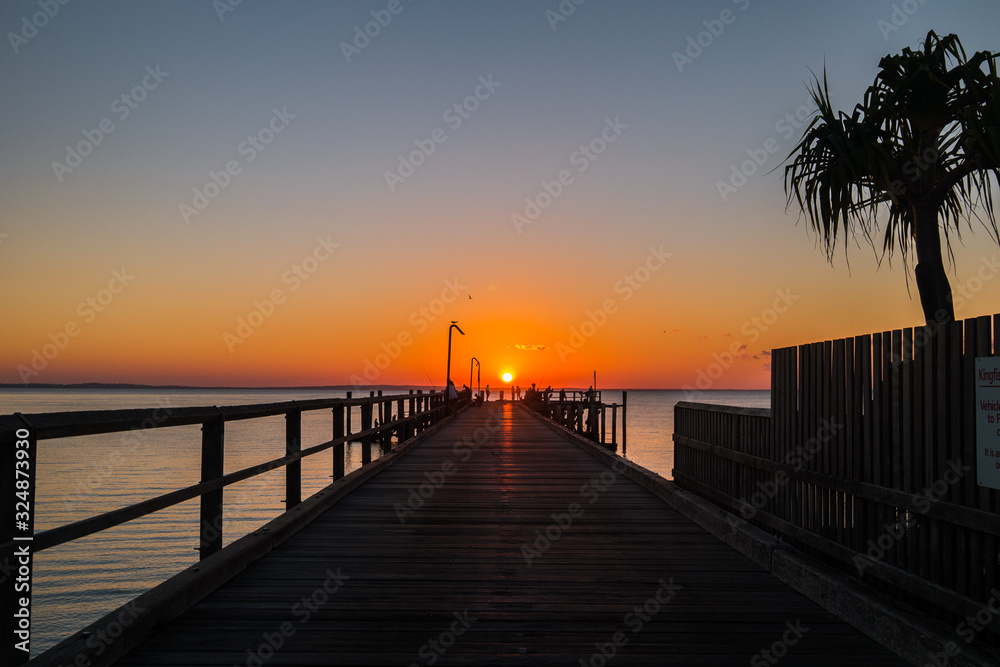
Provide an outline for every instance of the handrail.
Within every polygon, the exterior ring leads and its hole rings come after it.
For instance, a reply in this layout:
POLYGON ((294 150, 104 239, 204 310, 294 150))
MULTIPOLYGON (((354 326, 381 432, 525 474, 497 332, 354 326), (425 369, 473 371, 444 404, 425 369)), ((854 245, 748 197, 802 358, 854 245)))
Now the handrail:
MULTIPOLYGON (((25 492, 5 492, 0 500, 0 511, 12 518, 24 508, 14 506, 18 501, 33 509, 36 455, 39 440, 200 424, 202 428, 201 478, 200 482, 113 510, 34 534, 32 515, 27 523, 0 521, 0 557, 6 572, 15 560, 22 563, 26 543, 31 553, 68 543, 201 496, 200 559, 204 559, 222 549, 223 488, 282 467, 286 467, 286 512, 301 503, 301 459, 333 448, 333 481, 345 477, 347 443, 362 443, 362 467, 372 461, 371 446, 378 442, 383 454, 391 449, 393 436, 400 443, 417 435, 447 416, 457 406, 469 403, 469 392, 461 392, 457 401, 448 401, 443 392, 413 393, 383 396, 372 392, 368 397, 319 399, 247 405, 133 409, 0 415, 1 469, 13 471, 23 468, 18 462, 28 460, 30 475, 17 475, 28 479, 25 492), (286 455, 224 475, 222 470, 226 422, 277 416, 286 417, 286 455), (333 410, 333 439, 305 448, 301 446, 301 413, 327 409, 333 410), (351 407, 361 407, 360 431, 351 433, 351 407)), ((11 616, 0 622, 2 629, 16 631, 18 619, 11 616)), ((13 664, 21 664, 25 658, 19 651, 2 654, 12 656, 13 664)), ((14 579, 1 580, 6 598, 14 579)))

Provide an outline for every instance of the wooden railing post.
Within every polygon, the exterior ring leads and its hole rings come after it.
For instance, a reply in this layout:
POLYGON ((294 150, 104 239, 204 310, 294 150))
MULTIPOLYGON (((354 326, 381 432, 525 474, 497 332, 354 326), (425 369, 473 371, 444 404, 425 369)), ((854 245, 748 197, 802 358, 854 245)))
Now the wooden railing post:
POLYGON ((622 416, 622 434, 621 438, 622 446, 622 456, 626 456, 627 436, 627 391, 623 391, 622 416))
POLYGON ((5 557, 0 577, 1 582, 0 607, 4 618, 0 622, 4 644, 0 651, 3 665, 21 665, 28 662, 34 612, 31 593, 33 589, 33 548, 32 541, 34 533, 37 434, 25 422, 25 428, 4 432, 0 441, 0 454, 2 458, 0 486, 0 510, 4 511, 0 523, 0 543, 15 542, 15 554, 5 557))
MULTIPOLYGON (((346 409, 346 430, 345 435, 350 435, 352 432, 352 420, 353 406, 348 405, 346 409)), ((348 391, 345 397, 349 400, 352 399, 352 392, 348 391)))
MULTIPOLYGON (((373 402, 370 400, 361 405, 361 431, 366 432, 372 428, 373 412, 373 402)), ((372 439, 371 435, 366 433, 362 438, 362 465, 368 465, 371 461, 371 451, 372 439)))
MULTIPOLYGON (((199 546, 200 558, 204 559, 222 549, 223 495, 222 488, 201 495, 200 540, 199 546)), ((221 477, 224 473, 224 414, 202 423, 202 450, 201 481, 205 482, 221 477)))
MULTIPOLYGON (((334 481, 338 480, 344 477, 345 471, 345 447, 344 443, 340 443, 333 446, 333 477, 334 481)), ((339 404, 333 408, 333 439, 343 438, 345 435, 345 404, 339 404)))
POLYGON ((405 432, 405 399, 401 398, 397 400, 397 413, 398 411, 397 420, 401 421, 396 431, 397 435, 397 444, 404 442, 407 438, 405 432))
POLYGON ((617 452, 617 405, 612 405, 612 417, 611 438, 612 450, 617 452))
POLYGON ((606 443, 606 411, 607 407, 602 404, 596 404, 597 414, 600 424, 600 433, 594 433, 594 437, 595 441, 599 441, 602 445, 606 443))
MULTIPOLYGON (((301 503, 301 474, 302 464, 301 460, 286 464, 286 511, 301 503)), ((286 413, 286 455, 290 455, 301 451, 301 409, 293 409, 286 413)))
POLYGON ((381 455, 387 455, 391 450, 391 439, 392 433, 391 429, 387 428, 386 424, 392 421, 392 400, 384 400, 380 402, 380 426, 381 430, 379 436, 381 455))
MULTIPOLYGON (((417 390, 416 404, 417 408, 416 414, 420 415, 424 410, 424 403, 423 390, 417 390)), ((414 422, 415 432, 417 435, 423 431, 424 417, 419 415, 414 422)))

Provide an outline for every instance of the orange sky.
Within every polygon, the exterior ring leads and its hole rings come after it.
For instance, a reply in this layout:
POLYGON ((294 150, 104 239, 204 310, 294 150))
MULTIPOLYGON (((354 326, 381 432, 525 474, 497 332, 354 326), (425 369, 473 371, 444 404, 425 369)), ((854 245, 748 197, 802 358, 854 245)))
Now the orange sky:
MULTIPOLYGON (((738 5, 735 24, 680 72, 673 56, 709 17, 702 3, 589 3, 553 31, 536 3, 417 4, 349 63, 337 45, 369 11, 359 3, 318 4, 313 13, 294 13, 279 3, 245 4, 222 21, 195 4, 70 6, 34 39, 0 61, 0 76, 12 93, 0 100, 4 213, 0 226, 0 307, 5 315, 0 382, 124 382, 157 384, 278 386, 352 384, 444 385, 448 324, 456 319, 466 334, 454 339, 453 378, 467 383, 471 356, 481 359, 483 382, 498 388, 500 373, 511 370, 518 385, 588 386, 596 369, 600 388, 676 388, 711 381, 711 388, 767 388, 770 348, 914 325, 923 321, 909 269, 896 261, 879 269, 870 247, 852 247, 850 269, 840 255, 832 268, 793 210, 786 213, 780 166, 801 132, 810 73, 827 66, 835 103, 849 110, 870 84, 881 56, 915 44, 929 28, 960 33, 968 51, 996 48, 996 3, 928 4, 895 31, 879 29, 892 3, 738 5), (115 125, 76 169, 57 176, 52 167, 106 118, 115 125), (765 146, 776 147, 733 193, 718 188, 765 146), (214 180, 225 184, 196 216, 181 214, 214 180), (412 174, 389 187, 385 175, 420 150, 412 174), (113 109, 121 95, 143 97, 123 120, 113 109), (154 65, 169 73, 154 89, 138 89, 154 65), (251 160, 243 148, 252 136, 270 140, 251 160)), ((1000 312, 996 242, 980 229, 956 245, 952 284, 966 292, 959 318, 1000 312)))

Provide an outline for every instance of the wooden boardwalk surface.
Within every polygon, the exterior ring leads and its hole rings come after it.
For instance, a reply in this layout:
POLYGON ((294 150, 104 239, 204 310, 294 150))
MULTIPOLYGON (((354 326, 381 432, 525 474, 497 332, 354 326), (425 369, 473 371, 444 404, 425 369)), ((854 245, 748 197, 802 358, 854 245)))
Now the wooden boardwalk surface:
POLYGON ((906 663, 781 583, 635 483, 620 476, 516 406, 489 404, 466 412, 328 510, 321 517, 128 654, 118 665, 501 665, 605 665, 602 651, 620 665, 771 665, 880 665, 906 663), (409 500, 424 491, 423 505, 405 512, 409 500), (548 548, 538 536, 547 532, 554 538, 548 548), (476 436, 485 441, 472 452, 476 436))

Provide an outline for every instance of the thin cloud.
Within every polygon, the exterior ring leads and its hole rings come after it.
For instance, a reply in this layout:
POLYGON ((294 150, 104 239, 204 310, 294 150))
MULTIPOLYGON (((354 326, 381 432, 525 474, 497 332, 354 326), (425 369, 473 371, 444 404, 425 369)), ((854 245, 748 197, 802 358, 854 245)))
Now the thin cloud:
POLYGON ((517 349, 529 351, 543 351, 548 349, 548 346, 543 345, 527 344, 516 344, 515 347, 517 349))

